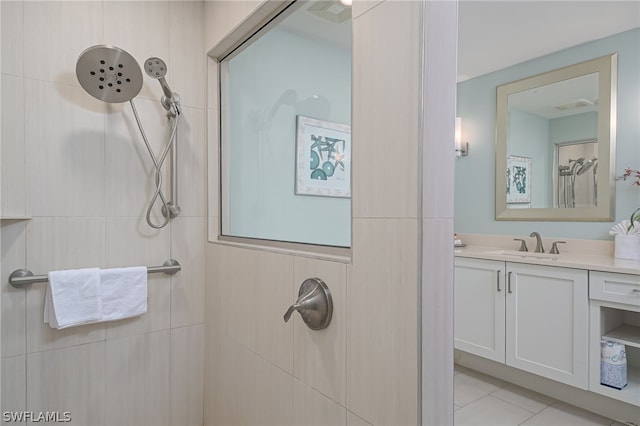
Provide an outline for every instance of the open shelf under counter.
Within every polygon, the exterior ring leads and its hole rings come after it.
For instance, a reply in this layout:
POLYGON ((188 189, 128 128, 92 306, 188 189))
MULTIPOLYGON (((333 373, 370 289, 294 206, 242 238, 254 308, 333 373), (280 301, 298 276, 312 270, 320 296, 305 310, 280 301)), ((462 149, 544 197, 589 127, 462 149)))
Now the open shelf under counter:
POLYGON ((640 406, 640 367, 628 366, 627 375, 627 386, 620 390, 603 385, 591 386, 590 390, 615 399, 637 406, 640 406))
POLYGON ((602 336, 603 339, 606 340, 619 343, 637 348, 640 348, 640 327, 626 324, 624 324, 614 329, 609 331, 602 336))

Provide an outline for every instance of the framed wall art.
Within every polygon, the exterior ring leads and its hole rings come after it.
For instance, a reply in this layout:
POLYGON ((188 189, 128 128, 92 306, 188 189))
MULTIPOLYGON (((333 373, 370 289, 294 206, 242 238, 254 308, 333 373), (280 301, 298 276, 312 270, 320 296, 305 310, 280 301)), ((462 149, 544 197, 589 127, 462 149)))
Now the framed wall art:
POLYGON ((351 145, 350 126, 345 124, 339 124, 298 115, 296 126, 296 174, 295 193, 299 195, 306 195, 332 197, 351 197, 351 145))
POLYGON ((531 158, 518 156, 507 156, 507 176, 506 201, 509 204, 524 203, 531 203, 531 158))

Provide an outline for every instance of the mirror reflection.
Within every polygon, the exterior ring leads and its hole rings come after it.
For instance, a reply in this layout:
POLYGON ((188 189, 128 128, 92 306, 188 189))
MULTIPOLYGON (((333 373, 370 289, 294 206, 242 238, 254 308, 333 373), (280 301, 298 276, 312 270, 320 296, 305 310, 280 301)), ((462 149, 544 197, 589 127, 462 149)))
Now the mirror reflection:
POLYGON ((529 169, 508 161, 507 177, 507 208, 538 208, 561 207, 568 208, 597 206, 595 197, 592 196, 582 202, 583 188, 587 184, 586 168, 594 165, 592 160, 597 159, 598 105, 598 73, 585 75, 508 95, 507 152, 508 159, 518 156, 530 159, 529 169), (567 155, 569 146, 575 147, 576 155, 560 159, 557 154, 567 155), (578 186, 579 202, 575 203, 576 185, 578 186), (586 147, 590 153, 581 153, 579 147, 586 147), (590 141, 593 143, 583 144, 578 141, 590 141))
POLYGON ((351 93, 351 9, 336 2, 296 2, 261 31, 221 61, 221 237, 259 240, 320 245, 341 248, 351 247, 350 153, 351 93))
POLYGON ((614 180, 611 164, 615 157, 615 107, 617 54, 613 54, 497 86, 496 147, 496 220, 528 219, 551 220, 612 220, 615 199, 612 187, 614 180))
POLYGON ((597 206, 597 171, 598 167, 597 148, 597 140, 585 140, 587 141, 572 142, 557 144, 555 148, 554 179, 554 207, 564 208, 591 207, 597 206))

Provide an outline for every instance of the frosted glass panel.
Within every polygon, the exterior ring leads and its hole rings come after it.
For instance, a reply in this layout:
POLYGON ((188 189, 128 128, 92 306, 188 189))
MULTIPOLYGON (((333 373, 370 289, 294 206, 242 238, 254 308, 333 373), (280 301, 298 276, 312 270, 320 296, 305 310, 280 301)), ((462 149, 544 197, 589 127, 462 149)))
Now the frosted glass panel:
POLYGON ((300 2, 301 6, 264 32, 252 38, 221 62, 221 129, 222 235, 343 247, 349 247, 351 243, 350 155, 351 93, 351 23, 350 8, 340 6, 338 1, 328 10, 317 10, 317 5, 331 2, 300 2))

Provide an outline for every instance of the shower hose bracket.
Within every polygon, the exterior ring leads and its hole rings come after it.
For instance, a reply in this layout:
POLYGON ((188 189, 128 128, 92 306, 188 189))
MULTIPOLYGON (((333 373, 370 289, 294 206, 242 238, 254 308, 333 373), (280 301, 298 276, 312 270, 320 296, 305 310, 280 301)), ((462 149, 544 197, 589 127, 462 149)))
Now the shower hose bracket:
MULTIPOLYGON (((169 215, 170 218, 174 218, 178 216, 181 212, 181 208, 180 207, 169 202, 167 204, 169 215)), ((161 209, 162 213, 165 218, 167 217, 167 208, 163 205, 161 209)))

